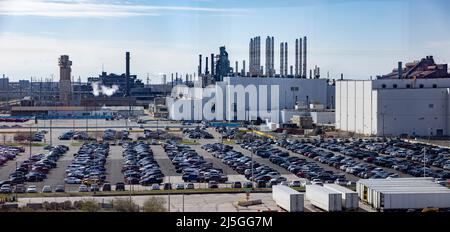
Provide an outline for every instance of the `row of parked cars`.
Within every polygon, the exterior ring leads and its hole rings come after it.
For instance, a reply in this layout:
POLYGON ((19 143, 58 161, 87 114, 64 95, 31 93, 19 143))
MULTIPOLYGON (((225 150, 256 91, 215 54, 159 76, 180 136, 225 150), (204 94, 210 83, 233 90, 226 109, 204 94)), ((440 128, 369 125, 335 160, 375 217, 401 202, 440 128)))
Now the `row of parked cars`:
MULTIPOLYGON (((394 169, 402 173, 417 177, 427 176, 445 180, 450 178, 450 171, 438 167, 441 164, 445 164, 450 156, 447 148, 433 146, 422 144, 416 144, 407 142, 397 139, 385 139, 385 141, 380 141, 376 139, 357 139, 339 140, 333 139, 328 141, 312 142, 313 145, 322 147, 331 150, 339 152, 345 155, 361 159, 366 163, 370 163, 380 167, 384 167, 394 169), (427 167, 424 167, 424 155, 425 157, 425 163, 427 167), (436 166, 432 168, 429 166, 436 166)), ((386 177, 382 175, 380 178, 386 177)))
POLYGON ((193 139, 213 139, 214 137, 208 132, 204 129, 202 129, 198 127, 194 128, 196 129, 185 129, 183 130, 183 134, 185 134, 188 138, 193 139))
POLYGON ((162 145, 165 151, 175 167, 177 173, 181 173, 183 181, 188 182, 204 182, 223 183, 228 181, 228 177, 225 175, 221 169, 214 167, 212 162, 206 160, 188 145, 180 144, 176 141, 172 140, 168 140, 162 145))
POLYGON ((162 183, 164 175, 161 170, 160 167, 153 157, 153 153, 148 143, 141 141, 137 142, 128 142, 123 144, 124 152, 123 150, 124 165, 122 169, 122 172, 124 176, 125 183, 132 184, 139 184, 145 186, 151 185, 157 183, 159 184, 162 183))
POLYGON ((301 178, 306 178, 313 184, 334 183, 342 185, 347 185, 352 183, 346 179, 344 174, 324 169, 315 162, 308 161, 304 158, 301 158, 297 156, 292 156, 287 152, 282 151, 274 146, 275 141, 268 139, 266 140, 260 139, 258 140, 254 140, 243 142, 241 143, 241 147, 248 150, 261 157, 269 159, 269 161, 283 168, 301 178))
POLYGON ((85 142, 80 148, 78 152, 74 154, 74 158, 72 162, 66 170, 65 184, 83 184, 89 186, 93 184, 97 184, 98 185, 104 182, 106 178, 106 170, 105 166, 106 160, 109 154, 109 144, 106 142, 101 143, 99 142, 85 142))
POLYGON ((216 132, 220 133, 223 139, 236 139, 236 136, 239 130, 237 128, 223 127, 216 127, 215 130, 216 132))
POLYGON ((0 145, 0 165, 4 165, 7 161, 15 159, 18 154, 23 152, 26 150, 22 147, 6 146, 0 145))
POLYGON ((63 145, 59 145, 52 148, 45 154, 39 154, 33 155, 19 165, 17 167, 14 172, 10 173, 8 183, 14 185, 18 184, 22 184, 25 182, 38 182, 42 181, 47 178, 47 174, 49 174, 50 170, 57 167, 57 161, 67 152, 69 148, 63 145))
POLYGON ((206 144, 201 147, 211 153, 215 157, 221 160, 221 162, 227 165, 238 173, 244 175, 246 179, 252 182, 247 183, 243 184, 248 187, 249 184, 251 188, 253 182, 256 184, 256 187, 263 188, 268 187, 287 181, 286 177, 282 177, 280 173, 267 165, 263 165, 251 159, 251 157, 244 155, 240 152, 236 151, 230 146, 225 144, 219 143, 212 144, 206 144))
POLYGON ((90 140, 95 140, 95 139, 89 136, 87 132, 83 131, 74 131, 70 130, 72 131, 67 131, 62 134, 59 136, 58 137, 59 140, 79 140, 83 141, 90 140))

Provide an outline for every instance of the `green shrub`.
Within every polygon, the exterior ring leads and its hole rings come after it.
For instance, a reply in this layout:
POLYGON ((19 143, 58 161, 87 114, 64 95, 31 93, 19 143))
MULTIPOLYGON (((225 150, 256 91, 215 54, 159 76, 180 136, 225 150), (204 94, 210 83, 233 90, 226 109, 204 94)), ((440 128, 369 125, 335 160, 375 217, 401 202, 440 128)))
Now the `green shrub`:
POLYGON ((113 209, 118 212, 139 212, 139 206, 130 199, 120 199, 118 198, 113 201, 113 209))
POLYGON ((167 210, 165 206, 166 202, 165 199, 158 197, 151 197, 145 201, 143 207, 143 211, 146 212, 166 212, 167 210))

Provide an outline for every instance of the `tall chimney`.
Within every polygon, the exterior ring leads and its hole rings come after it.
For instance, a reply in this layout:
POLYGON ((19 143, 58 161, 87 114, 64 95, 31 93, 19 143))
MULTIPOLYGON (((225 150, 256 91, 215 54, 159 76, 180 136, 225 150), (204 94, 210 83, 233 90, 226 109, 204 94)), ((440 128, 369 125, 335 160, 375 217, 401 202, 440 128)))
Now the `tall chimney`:
POLYGON ((236 61, 235 64, 235 73, 237 77, 239 72, 238 69, 238 61, 236 61))
POLYGON ((284 56, 285 54, 284 62, 285 62, 284 66, 285 70, 284 71, 285 75, 288 75, 288 44, 286 41, 284 44, 285 49, 284 47, 284 56))
POLYGON ((126 52, 126 77, 129 78, 130 76, 130 52, 126 52))
POLYGON ((299 72, 298 74, 301 79, 303 77, 302 68, 302 57, 303 53, 302 44, 302 38, 299 38, 299 49, 298 60, 299 58, 298 64, 299 68, 299 72))
POLYGON ((281 77, 285 74, 283 73, 284 71, 284 44, 282 41, 280 44, 280 75, 281 77))
POLYGON ((199 62, 198 71, 198 75, 199 77, 202 73, 202 56, 203 55, 199 54, 199 62))
POLYGON ((298 66, 299 62, 298 64, 298 56, 299 48, 298 50, 299 46, 299 43, 298 45, 299 40, 297 38, 295 41, 295 76, 298 76, 298 71, 299 71, 298 66))
POLYGON ((303 39, 303 75, 305 79, 307 75, 307 38, 306 35, 303 39))
POLYGON ((215 54, 211 53, 211 62, 210 60, 211 64, 211 76, 214 76, 214 55, 215 54))
POLYGON ((208 75, 209 74, 208 65, 209 61, 208 63, 208 58, 206 55, 205 59, 206 57, 205 68, 205 75, 208 75))
POLYGON ((403 75, 403 72, 402 63, 400 60, 398 63, 398 79, 402 79, 403 75))
POLYGON ((174 76, 172 72, 171 74, 171 79, 172 87, 174 84, 174 76))
POLYGON ((293 73, 293 67, 294 66, 290 65, 290 74, 292 77, 293 73))
POLYGON ((243 67, 242 72, 242 76, 246 76, 246 63, 244 59, 243 62, 243 67))

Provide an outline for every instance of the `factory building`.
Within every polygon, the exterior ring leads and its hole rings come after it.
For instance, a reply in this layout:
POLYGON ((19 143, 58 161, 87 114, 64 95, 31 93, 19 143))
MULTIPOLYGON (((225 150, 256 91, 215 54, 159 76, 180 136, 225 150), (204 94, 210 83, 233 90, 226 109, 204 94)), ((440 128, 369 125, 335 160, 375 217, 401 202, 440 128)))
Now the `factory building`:
MULTIPOLYGON (((328 95, 334 95, 334 88, 330 88, 327 79, 308 79, 264 77, 255 78, 237 77, 225 77, 223 81, 217 82, 212 88, 208 89, 209 93, 208 96, 203 95, 189 94, 185 90, 181 93, 177 92, 166 100, 169 112, 169 119, 176 120, 211 120, 247 121, 260 119, 278 123, 282 120, 281 114, 283 109, 293 109, 298 102, 307 105, 310 103, 322 104, 327 106, 333 104, 327 101, 334 98, 328 95), (206 115, 201 110, 206 108, 212 114, 206 115)), ((205 91, 201 89, 189 91, 205 91)))
POLYGON ((340 80, 336 82, 336 129, 365 135, 388 136, 399 136, 403 135, 416 136, 450 136, 450 76, 447 71, 447 65, 435 64, 433 57, 429 56, 419 61, 408 63, 405 68, 399 62, 399 68, 394 69, 392 73, 379 77, 375 80, 340 80))

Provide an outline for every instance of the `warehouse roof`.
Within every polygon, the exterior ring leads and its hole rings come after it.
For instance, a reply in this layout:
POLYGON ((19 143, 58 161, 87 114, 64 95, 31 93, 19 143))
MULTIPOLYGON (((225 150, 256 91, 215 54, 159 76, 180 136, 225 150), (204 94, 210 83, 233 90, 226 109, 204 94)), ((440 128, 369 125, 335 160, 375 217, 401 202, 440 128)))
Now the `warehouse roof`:
POLYGON ((365 186, 377 192, 388 193, 446 193, 450 193, 450 189, 449 189, 434 182, 432 178, 394 178, 392 179, 371 179, 359 180, 357 183, 365 186))

